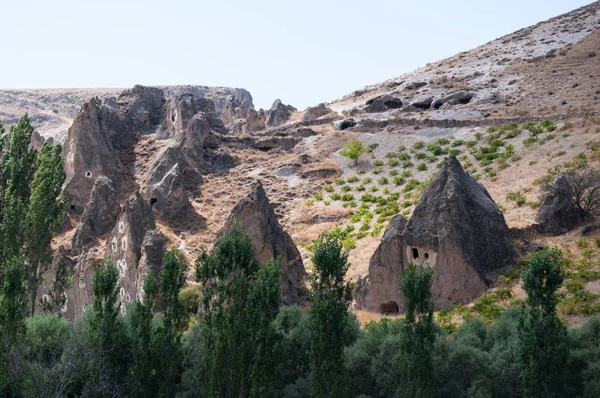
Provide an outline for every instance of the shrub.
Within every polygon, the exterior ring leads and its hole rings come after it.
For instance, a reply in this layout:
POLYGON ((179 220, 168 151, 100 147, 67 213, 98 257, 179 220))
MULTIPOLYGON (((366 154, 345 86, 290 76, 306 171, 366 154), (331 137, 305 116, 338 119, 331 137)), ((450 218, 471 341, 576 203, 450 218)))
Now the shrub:
POLYGON ((365 174, 366 172, 367 171, 363 168, 359 168, 357 172, 357 174, 365 174))
POLYGON ((393 169, 395 170, 390 170, 388 174, 393 177, 393 176, 397 176, 399 174, 398 170, 393 169))
POLYGON ((404 184, 405 180, 403 177, 395 177, 393 180, 394 185, 399 186, 403 184, 404 184))
POLYGON ((369 177, 367 177, 362 180, 362 184, 367 184, 371 183, 372 179, 369 177))
POLYGON ((383 170, 383 168, 381 167, 377 167, 372 170, 372 174, 380 174, 383 170))
POLYGON ((336 201, 340 199, 341 197, 342 196, 338 193, 332 193, 330 196, 332 200, 336 201))
POLYGON ((340 151, 340 154, 354 161, 357 166, 359 158, 368 151, 358 139, 354 139, 349 143, 348 147, 340 151))
POLYGON ((336 178, 334 181, 334 183, 338 185, 342 185, 345 184, 345 180, 342 178, 336 178))
POLYGON ((424 163, 419 163, 417 166, 417 170, 422 171, 428 170, 427 169, 427 165, 424 163))
POLYGON ((345 185, 341 187, 341 191, 344 192, 349 192, 351 189, 351 187, 347 185, 345 185))
POLYGON ((346 202, 351 201, 354 199, 354 195, 349 193, 344 193, 341 197, 342 201, 346 202))
POLYGON ((305 202, 306 206, 310 206, 309 207, 313 206, 315 202, 314 203, 314 199, 306 199, 305 202))
POLYGON ((384 164, 385 163, 381 160, 376 160, 373 162, 374 166, 383 166, 384 164))
POLYGON ((515 202, 515 204, 519 207, 526 203, 526 199, 522 192, 520 191, 509 191, 506 196, 506 200, 515 202))
POLYGON ((378 179, 378 183, 383 185, 388 184, 388 178, 384 176, 383 176, 378 179))
POLYGON ((323 195, 321 193, 317 193, 314 195, 314 199, 319 201, 323 200, 323 195))
POLYGON ((359 178, 356 176, 350 176, 348 179, 348 183, 353 183, 359 181, 359 178))
POLYGON ((399 160, 394 158, 389 158, 387 162, 388 166, 393 167, 399 165, 399 160))

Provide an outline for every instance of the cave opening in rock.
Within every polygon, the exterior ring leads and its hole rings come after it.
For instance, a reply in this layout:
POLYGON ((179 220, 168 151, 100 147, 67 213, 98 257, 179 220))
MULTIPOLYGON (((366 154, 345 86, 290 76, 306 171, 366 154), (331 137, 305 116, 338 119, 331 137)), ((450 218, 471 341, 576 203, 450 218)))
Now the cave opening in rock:
POLYGON ((386 303, 381 303, 380 308, 380 312, 383 313, 398 313, 399 311, 399 307, 396 301, 391 301, 386 303))
POLYGON ((471 100, 474 97, 471 95, 467 95, 458 99, 459 104, 468 104, 471 100))
POLYGON ((412 248, 412 255, 413 259, 415 259, 419 258, 419 253, 417 248, 412 248))
POLYGON ((427 253, 426 254, 425 252, 424 257, 427 261, 429 258, 429 254, 427 253))
POLYGON ((431 106, 432 101, 422 101, 424 102, 419 102, 412 104, 412 106, 418 109, 424 110, 428 110, 432 107, 431 106))
POLYGON ((157 198, 151 198, 150 203, 151 207, 152 206, 156 203, 157 203, 157 198))
POLYGON ((71 204, 70 207, 71 210, 75 210, 75 204, 71 204))
POLYGON ((87 171, 86 174, 85 174, 87 178, 90 178, 92 175, 93 174, 89 171, 87 171))
POLYGON ((401 100, 397 99, 392 99, 394 100, 385 101, 384 104, 388 109, 398 109, 403 107, 403 104, 401 100))

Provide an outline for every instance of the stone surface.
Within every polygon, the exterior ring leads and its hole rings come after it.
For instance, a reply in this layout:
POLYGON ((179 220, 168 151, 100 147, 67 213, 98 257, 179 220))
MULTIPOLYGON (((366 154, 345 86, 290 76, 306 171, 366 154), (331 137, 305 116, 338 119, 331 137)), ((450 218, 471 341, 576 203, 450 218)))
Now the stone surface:
POLYGON ((403 103, 401 99, 390 95, 383 95, 371 99, 366 102, 365 112, 372 113, 383 112, 392 109, 398 109, 403 107, 403 103))
POLYGON ((332 112, 333 111, 329 108, 323 103, 321 103, 316 106, 307 108, 304 112, 302 119, 304 121, 311 121, 315 120, 332 112))
POLYGON ((335 130, 345 130, 352 127, 356 126, 357 122, 353 119, 342 119, 344 120, 339 120, 334 122, 333 125, 335 130))
POLYGON ((120 212, 120 208, 114 186, 111 180, 105 176, 99 176, 96 179, 91 192, 89 201, 85 208, 81 218, 81 222, 76 231, 72 239, 72 247, 76 248, 80 248, 87 244, 94 242, 97 238, 107 234, 114 226, 120 212))
POLYGON ((280 126, 287 122, 293 113, 296 109, 292 106, 283 104, 278 98, 273 104, 271 108, 267 113, 266 119, 265 123, 266 127, 275 127, 280 126))
POLYGON ((142 246, 147 232, 156 229, 155 219, 150 205, 139 192, 135 192, 124 204, 115 226, 108 240, 105 256, 110 257, 119 272, 120 297, 121 303, 128 303, 134 301, 137 295, 142 292, 143 279, 146 271, 137 267, 142 256, 142 246))
POLYGON ((261 261, 266 262, 273 258, 280 257, 280 284, 283 303, 287 305, 304 303, 306 299, 306 291, 304 285, 306 274, 300 253, 288 233, 283 230, 260 182, 253 183, 248 195, 240 200, 232 210, 220 235, 231 229, 236 221, 241 223, 243 231, 249 234, 257 250, 257 259, 261 261))
POLYGON ((473 92, 465 91, 460 91, 453 93, 438 99, 434 101, 431 105, 431 109, 438 109, 445 105, 452 105, 465 104, 469 103, 475 94, 473 92))
POLYGON ((402 312, 404 307, 402 295, 400 291, 398 278, 404 271, 405 262, 403 254, 404 241, 403 234, 407 221, 403 215, 398 214, 391 219, 379 245, 369 262, 369 274, 358 279, 353 296, 355 305, 372 311, 383 312, 402 312))
POLYGON ((560 235, 569 231, 573 228, 581 221, 581 217, 573 201, 574 190, 565 176, 560 175, 555 180, 549 191, 544 194, 543 201, 536 216, 536 221, 541 224, 543 232, 553 235, 560 235))
POLYGON ((158 218, 171 222, 175 222, 186 217, 191 208, 187 192, 184 185, 182 169, 177 162, 161 179, 154 183, 149 183, 145 192, 146 196, 149 200, 154 212, 158 218))
POLYGON ((391 307, 402 309, 397 282, 405 265, 411 262, 421 266, 427 263, 434 268, 434 279, 432 289, 433 300, 439 308, 471 300, 479 296, 503 269, 514 262, 515 253, 504 217, 484 187, 463 170, 457 159, 451 156, 426 189, 418 205, 400 236, 401 220, 391 224, 380 247, 371 260, 368 276, 362 280, 355 294, 356 306, 372 311, 387 312, 391 307), (390 300, 396 295, 399 301, 390 300))

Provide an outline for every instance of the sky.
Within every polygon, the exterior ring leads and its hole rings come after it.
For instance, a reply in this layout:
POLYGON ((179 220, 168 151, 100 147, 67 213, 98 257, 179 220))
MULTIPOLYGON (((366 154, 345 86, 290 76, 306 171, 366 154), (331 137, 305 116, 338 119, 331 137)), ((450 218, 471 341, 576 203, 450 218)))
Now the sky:
POLYGON ((256 108, 269 108, 276 98, 299 109, 336 99, 355 90, 405 73, 424 65, 472 48, 509 33, 587 4, 591 0, 394 0, 247 1, 205 0, 108 0, 96 1, 74 0, 0 0, 0 88, 58 88, 131 87, 136 84, 151 85, 185 84, 238 87, 250 90, 256 108))

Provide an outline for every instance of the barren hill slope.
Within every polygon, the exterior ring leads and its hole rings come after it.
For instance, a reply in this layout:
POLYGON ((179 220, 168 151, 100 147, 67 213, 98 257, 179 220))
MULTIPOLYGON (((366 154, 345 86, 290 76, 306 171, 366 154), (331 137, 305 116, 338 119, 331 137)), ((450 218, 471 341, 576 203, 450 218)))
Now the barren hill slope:
MULTIPOLYGON (((27 112, 32 120, 41 136, 46 138, 51 137, 61 143, 64 139, 68 129, 77 115, 83 103, 94 97, 104 98, 116 97, 122 92, 124 88, 98 88, 82 89, 75 88, 71 89, 0 89, 0 121, 6 125, 15 123, 21 115, 27 112)), ((199 97, 203 97, 213 100, 219 116, 224 109, 227 97, 231 95, 246 101, 249 108, 253 108, 252 99, 250 93, 243 89, 222 87, 213 87, 193 85, 178 85, 176 86, 160 86, 168 95, 175 95, 186 92, 193 93, 199 97)))

